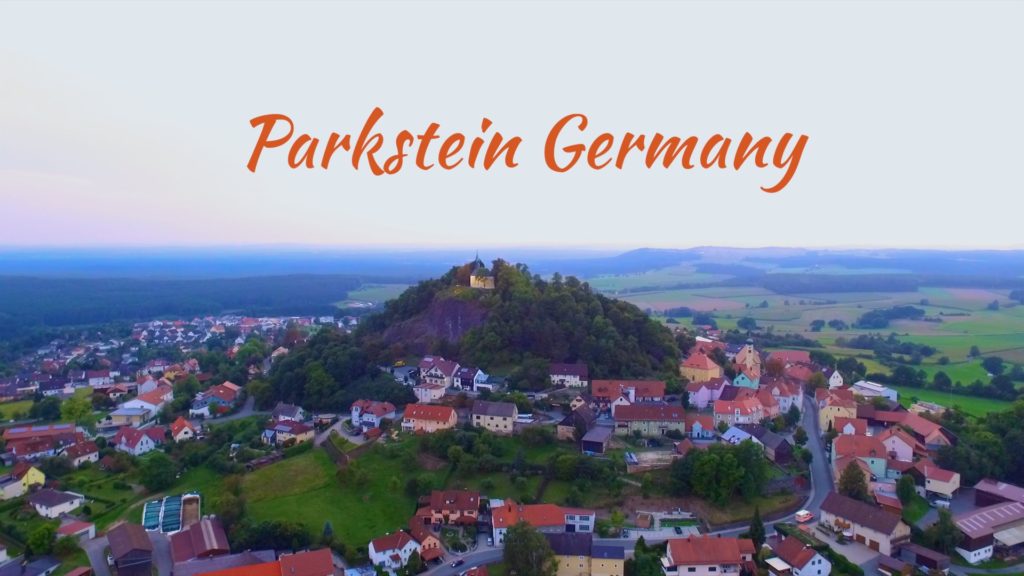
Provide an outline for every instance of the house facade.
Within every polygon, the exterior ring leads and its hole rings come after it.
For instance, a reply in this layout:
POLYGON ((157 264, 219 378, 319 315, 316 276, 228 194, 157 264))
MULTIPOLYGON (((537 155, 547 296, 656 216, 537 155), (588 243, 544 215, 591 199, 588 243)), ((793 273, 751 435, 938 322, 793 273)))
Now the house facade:
POLYGON ((696 351, 679 364, 679 374, 692 383, 706 382, 718 378, 722 377, 722 368, 716 363, 706 354, 701 351, 696 351))
POLYGON ((549 504, 522 505, 510 500, 504 500, 491 508, 492 522, 492 537, 495 545, 501 545, 508 528, 521 521, 526 523, 543 533, 571 532, 593 532, 596 519, 596 514, 594 510, 570 508, 549 504))
POLYGON ((52 519, 57 518, 64 514, 68 514, 79 507, 84 504, 85 498, 82 494, 70 492, 64 492, 48 489, 44 489, 36 492, 31 495, 28 500, 29 502, 40 516, 52 519))
POLYGON ((514 431, 514 425, 518 415, 518 410, 515 403, 507 402, 495 402, 476 400, 473 405, 471 413, 471 421, 473 425, 501 435, 511 435, 514 431))
POLYGON ((406 406, 402 423, 402 431, 429 433, 454 428, 457 423, 457 415, 454 409, 450 407, 425 404, 412 404, 406 406))
POLYGON ((670 539, 667 543, 665 555, 662 560, 662 568, 665 576, 685 576, 689 575, 702 576, 739 576, 744 567, 751 564, 756 550, 751 539, 723 538, 709 536, 670 539))
POLYGON ((637 433, 647 436, 658 436, 663 435, 673 430, 685 434, 686 413, 682 406, 677 406, 650 404, 632 404, 617 406, 614 410, 613 415, 615 422, 615 433, 619 435, 625 435, 637 433))
POLYGON ((391 402, 383 402, 372 400, 361 399, 354 402, 350 408, 350 418, 353 426, 361 426, 365 428, 379 428, 382 420, 386 419, 393 420, 396 416, 396 408, 391 402))
POLYGON ((686 391, 689 407, 698 410, 705 410, 721 397, 723 388, 731 385, 728 379, 722 378, 714 378, 707 381, 701 382, 692 382, 686 386, 686 391))
POLYGON ((399 531, 373 540, 369 543, 368 552, 373 565, 388 571, 397 570, 405 566, 412 554, 419 551, 420 545, 409 534, 403 531, 399 531))
POLYGON ((561 386, 569 388, 586 388, 589 384, 589 378, 588 365, 581 363, 566 364, 564 363, 552 363, 549 368, 549 376, 552 386, 561 386))
POLYGON ((99 459, 99 451, 95 442, 91 441, 84 441, 69 446, 64 449, 64 454, 75 468, 79 467, 86 462, 97 462, 99 459))
POLYGON ((850 532, 854 540, 865 545, 869 548, 891 557, 899 544, 910 540, 910 527, 902 521, 900 517, 875 506, 836 493, 830 492, 821 506, 821 523, 837 532, 850 532))

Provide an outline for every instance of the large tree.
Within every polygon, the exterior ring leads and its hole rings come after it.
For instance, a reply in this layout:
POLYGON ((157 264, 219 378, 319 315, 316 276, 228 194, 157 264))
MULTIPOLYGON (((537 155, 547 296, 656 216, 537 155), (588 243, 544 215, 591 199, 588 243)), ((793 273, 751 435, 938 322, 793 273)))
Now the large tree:
POLYGON ((509 573, 518 576, 554 576, 557 570, 557 566, 554 554, 546 538, 538 530, 523 522, 519 522, 507 530, 504 541, 504 561, 509 573))
POLYGON ((908 474, 904 474, 897 483, 896 490, 898 496, 901 502, 905 505, 912 501, 916 493, 914 480, 912 476, 908 474))
POLYGON ((754 515, 751 521, 749 532, 750 539, 753 541, 756 550, 760 550, 761 546, 765 543, 766 537, 765 527, 762 521, 759 509, 759 507, 755 507, 754 515))
POLYGON ((866 476, 856 461, 851 461, 841 473, 838 483, 838 492, 848 497, 867 502, 870 501, 870 496, 866 476))
POLYGON ((157 492, 167 488, 174 482, 176 471, 175 463, 163 452, 154 452, 144 459, 140 469, 140 479, 142 484, 151 492, 157 492))

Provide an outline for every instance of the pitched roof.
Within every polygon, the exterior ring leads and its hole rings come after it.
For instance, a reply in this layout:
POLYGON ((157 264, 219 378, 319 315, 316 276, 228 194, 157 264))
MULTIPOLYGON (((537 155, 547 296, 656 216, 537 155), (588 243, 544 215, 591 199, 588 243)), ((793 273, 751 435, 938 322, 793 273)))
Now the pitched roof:
POLYGON ((436 368, 446 377, 453 377, 459 366, 458 362, 446 360, 442 357, 435 357, 425 356, 418 366, 421 372, 426 372, 436 368))
POLYGON ((996 496, 1009 501, 1015 501, 1024 503, 1024 488, 1011 484, 994 480, 989 478, 984 478, 977 483, 974 487, 975 491, 979 491, 996 496))
POLYGON ((165 430, 163 426, 154 426, 143 430, 131 427, 123 427, 118 430, 113 439, 113 443, 116 445, 124 444, 133 449, 137 447, 144 437, 148 437, 156 444, 163 443, 165 435, 165 430))
POLYGON ((478 510, 480 502, 480 494, 476 492, 464 490, 450 490, 440 491, 436 490, 431 492, 430 499, 430 506, 432 510, 454 509, 464 511, 474 511, 478 510))
POLYGON ((717 390, 725 386, 729 386, 730 384, 729 380, 724 377, 717 377, 706 381, 700 382, 694 382, 687 384, 686 389, 689 392, 699 392, 702 388, 706 388, 710 390, 717 390))
POLYGON ((228 554, 230 548, 225 531, 220 521, 215 518, 203 518, 198 522, 176 533, 171 536, 171 550, 173 559, 175 563, 183 562, 191 559, 218 554, 228 554))
POLYGON ((370 545, 376 553, 382 553, 393 550, 401 550, 411 542, 416 543, 414 539, 407 533, 403 531, 397 531, 395 532, 375 539, 370 542, 370 545))
POLYGON ((59 505, 73 502, 82 498, 79 495, 50 489, 42 489, 32 494, 28 499, 29 504, 41 506, 48 508, 52 508, 59 505))
POLYGON ((510 418, 515 416, 517 409, 515 403, 505 402, 494 402, 481 400, 477 400, 473 402, 472 415, 490 416, 510 418))
POLYGON ((448 422, 455 414, 454 409, 448 406, 443 406, 418 403, 407 405, 404 414, 404 419, 427 420, 441 422, 448 422))
POLYGON ((185 563, 177 564, 173 567, 174 576, 208 576, 212 575, 225 576, 231 574, 240 576, 281 576, 278 562, 274 560, 276 556, 273 550, 257 550, 193 560, 185 563), (264 573, 262 565, 271 565, 273 572, 268 569, 264 573), (255 567, 251 572, 244 572, 244 568, 255 567))
POLYGON ((190 422, 180 415, 170 426, 172 436, 177 437, 183 430, 188 429, 192 430, 194 434, 195 429, 190 422))
POLYGON ((71 536, 95 526, 93 523, 79 520, 73 520, 73 521, 63 524, 58 528, 57 533, 58 536, 71 536))
POLYGON ((807 563, 811 561, 817 553, 815 550, 798 539, 794 537, 787 537, 775 547, 776 554, 784 561, 791 566, 802 569, 807 563))
POLYGON ((675 405, 635 404, 617 406, 614 411, 614 419, 617 421, 662 421, 685 422, 686 412, 682 406, 675 405))
POLYGON ((692 354, 681 363, 681 366, 688 368, 700 370, 714 370, 720 367, 707 355, 701 351, 697 352, 692 354))
POLYGON ((671 539, 668 542, 668 552, 673 566, 716 564, 742 564, 742 555, 747 554, 752 555, 755 551, 753 543, 750 539, 727 538, 708 536, 690 536, 692 537, 671 539))
POLYGON ((69 446, 64 451, 65 455, 72 460, 94 453, 98 453, 98 447, 94 441, 77 442, 69 446))
POLYGON ((388 414, 395 412, 396 408, 392 403, 373 400, 359 399, 352 404, 352 407, 357 408, 362 412, 371 414, 377 417, 382 417, 388 414))
POLYGON ((608 398, 615 398, 623 394, 626 389, 630 388, 635 390, 635 395, 639 397, 660 397, 664 396, 665 388, 665 382, 658 380, 593 380, 591 386, 593 396, 608 398))
POLYGON ((583 363, 552 363, 549 368, 549 375, 554 376, 575 376, 583 380, 588 379, 588 366, 583 363))
POLYGON ((536 528, 558 526, 565 525, 565 514, 595 515, 594 510, 567 508, 551 504, 520 505, 511 500, 505 500, 501 506, 492 508, 492 525, 497 528, 505 528, 515 525, 518 521, 523 521, 536 528))
POLYGON ((886 458, 887 452, 883 443, 876 437, 853 435, 840 435, 834 439, 834 448, 836 456, 855 456, 859 458, 886 458))
POLYGON ((854 430, 854 434, 867 436, 867 420, 860 418, 836 417, 834 420, 834 429, 837 431, 841 431, 848 425, 852 425, 854 430))
POLYGON ((278 560, 281 568, 280 575, 285 576, 325 576, 334 574, 333 557, 329 548, 322 548, 321 549, 281 555, 278 560))
POLYGON ((954 524, 969 537, 974 538, 986 536, 997 531, 1002 527, 1010 523, 1018 522, 1024 518, 1024 504, 1017 502, 1007 502, 981 508, 954 516, 954 524))
POLYGON ((786 364, 811 364, 810 352, 803 350, 777 350, 769 353, 768 360, 780 360, 786 364))
POLYGON ((941 482, 946 483, 950 482, 959 475, 958 473, 944 469, 928 461, 920 461, 916 463, 916 467, 923 475, 927 479, 935 480, 941 482))
POLYGON ((827 512, 861 526, 874 530, 883 534, 891 535, 901 523, 901 517, 885 511, 877 507, 842 495, 835 492, 830 492, 820 507, 822 511, 827 512))
POLYGON ((282 420, 278 420, 267 427, 268 430, 272 430, 276 432, 294 435, 300 435, 310 432, 313 428, 305 423, 284 419, 282 420))
POLYGON ((734 414, 738 412, 741 415, 751 415, 756 413, 763 408, 759 400, 755 398, 745 398, 736 400, 716 400, 714 404, 714 414, 734 414))
POLYGON ((5 429, 3 433, 3 439, 9 442, 15 440, 34 438, 49 437, 65 435, 73 435, 76 427, 72 424, 56 424, 54 425, 30 426, 16 426, 5 429))
POLYGON ((107 535, 112 554, 115 560, 120 558, 134 551, 152 552, 153 548, 152 544, 146 532, 139 524, 124 523, 115 527, 108 531, 107 535))
POLYGON ((688 430, 692 430, 695 424, 699 423, 704 430, 714 430, 714 425, 713 416, 709 414, 705 414, 692 412, 687 412, 685 416, 685 425, 688 430))
POLYGON ((547 540, 552 550, 556 556, 590 556, 593 542, 593 533, 587 532, 566 533, 560 532, 558 533, 545 533, 544 536, 547 540))

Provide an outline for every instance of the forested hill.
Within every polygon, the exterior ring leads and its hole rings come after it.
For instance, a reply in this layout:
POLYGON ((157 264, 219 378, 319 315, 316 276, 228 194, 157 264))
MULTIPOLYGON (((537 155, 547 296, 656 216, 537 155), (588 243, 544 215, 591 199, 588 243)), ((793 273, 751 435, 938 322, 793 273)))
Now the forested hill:
POLYGON ((366 319, 357 334, 364 349, 379 360, 392 360, 407 355, 440 354, 487 368, 509 368, 532 364, 538 368, 548 362, 587 362, 592 378, 636 377, 674 374, 680 354, 670 330, 649 319, 637 306, 600 295, 574 277, 563 278, 556 273, 549 282, 531 274, 524 264, 513 265, 497 259, 490 268, 496 284, 494 291, 468 288, 471 265, 454 268, 441 278, 421 282, 387 304, 382 312, 366 319))

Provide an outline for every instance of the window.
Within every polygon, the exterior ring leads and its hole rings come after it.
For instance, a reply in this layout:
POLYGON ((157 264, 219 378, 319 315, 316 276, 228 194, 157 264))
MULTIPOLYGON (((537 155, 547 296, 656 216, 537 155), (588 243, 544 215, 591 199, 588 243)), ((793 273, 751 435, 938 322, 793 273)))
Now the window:
POLYGON ((567 515, 567 520, 570 521, 574 521, 575 519, 575 515, 567 515))
POLYGON ((687 570, 689 572, 696 572, 696 568, 694 567, 688 567, 687 570))
POLYGON ((710 572, 717 572, 717 566, 712 566, 708 568, 709 573, 710 572))

